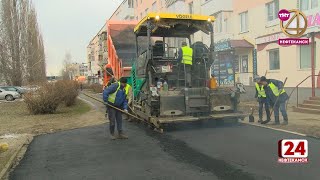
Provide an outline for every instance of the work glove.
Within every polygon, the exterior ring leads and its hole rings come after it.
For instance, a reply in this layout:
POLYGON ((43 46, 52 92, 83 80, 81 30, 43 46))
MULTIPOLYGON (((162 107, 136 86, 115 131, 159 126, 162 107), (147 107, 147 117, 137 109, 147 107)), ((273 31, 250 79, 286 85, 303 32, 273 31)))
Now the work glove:
POLYGON ((124 109, 124 112, 128 113, 128 110, 126 109, 124 109))
POLYGON ((108 103, 109 102, 104 102, 104 106, 105 104, 107 107, 108 103))

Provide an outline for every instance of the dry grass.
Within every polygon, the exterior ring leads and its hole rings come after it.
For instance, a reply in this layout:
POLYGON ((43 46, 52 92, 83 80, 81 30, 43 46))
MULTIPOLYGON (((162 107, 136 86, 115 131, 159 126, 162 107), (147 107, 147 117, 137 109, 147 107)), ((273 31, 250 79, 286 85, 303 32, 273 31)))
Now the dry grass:
POLYGON ((77 100, 74 106, 68 107, 64 105, 60 105, 57 110, 54 114, 38 115, 31 115, 27 109, 27 105, 23 102, 5 103, 0 103, 0 125, 0 135, 10 133, 25 134, 39 134, 56 132, 57 131, 83 127, 93 125, 101 124, 105 122, 103 114, 91 109, 89 105, 84 102, 80 100, 77 100))

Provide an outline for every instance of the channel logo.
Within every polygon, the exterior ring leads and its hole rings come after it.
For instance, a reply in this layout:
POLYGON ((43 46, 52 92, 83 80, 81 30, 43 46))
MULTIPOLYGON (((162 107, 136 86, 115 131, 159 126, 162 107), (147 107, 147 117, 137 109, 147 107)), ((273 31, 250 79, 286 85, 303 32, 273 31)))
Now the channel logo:
POLYGON ((278 157, 279 155, 278 162, 281 163, 307 163, 308 161, 308 142, 307 140, 293 139, 283 139, 278 142, 278 157))
POLYGON ((308 22, 305 14, 302 12, 298 10, 294 9, 295 10, 291 10, 281 9, 278 14, 278 18, 280 19, 280 27, 282 31, 285 35, 289 37, 290 38, 280 39, 278 40, 278 44, 281 45, 309 45, 309 39, 307 38, 300 38, 306 31, 308 26, 308 22))

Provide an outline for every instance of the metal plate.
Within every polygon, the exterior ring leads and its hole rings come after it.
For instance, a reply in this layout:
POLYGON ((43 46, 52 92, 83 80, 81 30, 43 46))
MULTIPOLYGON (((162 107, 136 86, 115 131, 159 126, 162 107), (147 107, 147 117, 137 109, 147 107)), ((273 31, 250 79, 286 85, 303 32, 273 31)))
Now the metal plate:
POLYGON ((163 116, 169 116, 167 115, 174 116, 181 115, 185 114, 185 100, 183 95, 170 96, 166 96, 162 95, 160 97, 160 115, 163 116), (175 113, 172 113, 173 112, 175 113))

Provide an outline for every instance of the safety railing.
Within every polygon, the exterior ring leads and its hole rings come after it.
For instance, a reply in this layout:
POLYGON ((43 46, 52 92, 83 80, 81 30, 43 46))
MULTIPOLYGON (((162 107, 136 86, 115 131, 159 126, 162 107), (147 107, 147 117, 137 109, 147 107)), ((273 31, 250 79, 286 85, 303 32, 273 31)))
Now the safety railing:
MULTIPOLYGON (((303 80, 296 86, 295 87, 291 92, 289 95, 289 100, 296 89, 297 92, 296 93, 297 98, 296 101, 296 107, 298 107, 299 103, 299 86, 302 84, 311 77, 313 76, 311 75, 310 75, 303 80)), ((320 77, 320 75, 314 75, 314 77, 320 77)), ((288 105, 289 101, 288 99, 286 106, 288 105)))

